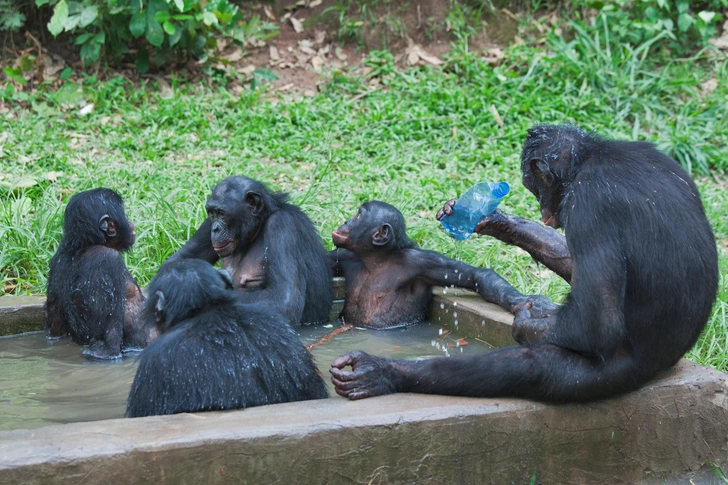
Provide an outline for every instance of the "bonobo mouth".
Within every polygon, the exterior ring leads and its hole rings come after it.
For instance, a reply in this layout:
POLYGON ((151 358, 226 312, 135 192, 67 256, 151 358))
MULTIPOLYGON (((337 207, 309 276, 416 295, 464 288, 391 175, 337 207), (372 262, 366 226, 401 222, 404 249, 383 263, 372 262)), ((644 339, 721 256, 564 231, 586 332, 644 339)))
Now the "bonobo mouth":
POLYGON ((234 241, 230 241, 222 246, 213 246, 214 251, 216 252, 219 257, 223 257, 227 256, 233 252, 234 248, 234 241))
POLYGON ((555 229, 555 222, 553 214, 549 211, 547 210, 543 210, 542 213, 542 217, 541 217, 543 224, 547 226, 554 227, 555 229))
POLYGON ((332 240, 335 246, 340 247, 344 245, 348 242, 348 236, 342 234, 335 230, 332 234, 332 240))

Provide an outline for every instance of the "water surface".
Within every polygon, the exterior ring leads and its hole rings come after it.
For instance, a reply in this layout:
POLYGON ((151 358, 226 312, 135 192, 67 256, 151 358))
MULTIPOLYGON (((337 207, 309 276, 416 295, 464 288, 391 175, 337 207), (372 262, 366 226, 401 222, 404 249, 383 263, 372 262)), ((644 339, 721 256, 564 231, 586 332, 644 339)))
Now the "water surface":
MULTIPOLYGON (((52 341, 46 339, 44 332, 34 332, 20 335, 0 338, 0 367, 3 371, 3 377, 0 381, 0 430, 38 427, 50 424, 100 420, 124 417, 128 393, 136 371, 136 354, 125 354, 120 362, 89 361, 82 354, 82 348, 68 338, 52 341)), ((329 377, 330 364, 335 358, 349 350, 361 350, 380 356, 409 359, 484 352, 490 347, 474 339, 458 340, 457 336, 450 334, 439 325, 425 322, 405 329, 388 331, 354 330, 339 335, 327 342, 314 348, 312 352, 328 386, 330 395, 335 396, 329 377)), ((328 326, 300 327, 298 331, 304 344, 313 343, 339 324, 328 326)))

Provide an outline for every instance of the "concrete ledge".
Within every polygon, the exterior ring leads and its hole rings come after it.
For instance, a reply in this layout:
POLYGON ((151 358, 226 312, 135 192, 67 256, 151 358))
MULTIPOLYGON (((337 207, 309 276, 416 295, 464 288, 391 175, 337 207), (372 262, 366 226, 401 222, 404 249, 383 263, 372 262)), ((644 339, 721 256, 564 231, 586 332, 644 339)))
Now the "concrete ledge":
POLYGON ((8 296, 4 296, 0 298, 0 336, 11 335, 44 329, 44 309, 45 297, 31 296, 24 297, 8 296))
MULTIPOLYGON (((683 360, 677 367, 640 391, 612 400, 578 405, 545 405, 516 399, 478 399, 402 394, 351 402, 340 398, 266 406, 239 411, 77 423, 26 430, 0 432, 0 483, 104 483, 216 483, 220 482, 321 484, 364 483, 528 483, 535 474, 538 483, 724 483, 704 467, 709 462, 728 468, 728 376, 683 360)), ((433 321, 453 329, 457 318, 459 332, 498 346, 513 344, 509 329, 513 316, 469 292, 438 289, 430 309, 433 321)), ((0 334, 43 329, 43 297, 1 297, 0 302, 0 334)), ((333 281, 336 298, 343 298, 343 281, 333 281)))
POLYGON ((0 483, 62 483, 220 483, 232 480, 241 483, 308 483, 315 484, 370 483, 528 483, 534 472, 542 483, 631 483, 668 480, 697 470, 708 461, 726 464, 728 455, 728 386, 724 375, 682 360, 674 370, 644 389, 621 398, 583 405, 544 405, 515 399, 477 399, 401 394, 353 402, 337 399, 275 405, 222 413, 206 413, 73 424, 0 433, 0 483))

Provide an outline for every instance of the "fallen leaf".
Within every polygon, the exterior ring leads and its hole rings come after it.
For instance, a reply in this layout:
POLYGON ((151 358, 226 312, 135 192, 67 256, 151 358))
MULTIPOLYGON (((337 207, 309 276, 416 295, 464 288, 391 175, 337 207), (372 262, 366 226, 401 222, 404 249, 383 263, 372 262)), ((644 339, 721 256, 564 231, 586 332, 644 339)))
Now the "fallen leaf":
POLYGON ((81 108, 78 112, 79 116, 84 116, 92 112, 94 107, 94 103, 89 103, 81 108))
POLYGON ((296 33, 301 33, 305 30, 301 21, 291 16, 290 21, 291 23, 293 28, 296 33))
POLYGON ((244 75, 252 75, 252 73, 256 70, 256 66, 254 65, 248 65, 238 70, 238 72, 244 75))
POLYGON ((313 0, 308 4, 308 8, 313 8, 318 6, 321 5, 323 0, 313 0))
POLYGON ((288 83, 278 88, 279 91, 286 91, 291 89, 296 85, 293 83, 288 83))
POLYGON ((410 50, 408 54, 407 60, 409 65, 414 65, 418 63, 420 59, 419 56, 415 50, 410 50))
POLYGON ((316 30, 314 36, 314 43, 317 44, 322 44, 325 40, 326 36, 326 32, 322 30, 316 30))
POLYGON ((59 176, 62 175, 62 172, 51 171, 46 174, 46 178, 50 181, 54 183, 57 182, 59 176))
POLYGON ((504 127, 504 123, 497 109, 494 104, 490 104, 490 110, 494 117, 496 122, 500 127, 504 127))
POLYGON ((264 12, 267 18, 271 20, 276 20, 276 18, 275 16, 269 7, 270 6, 264 5, 264 12))
POLYGON ((336 47, 334 52, 336 57, 340 60, 343 61, 347 60, 348 58, 347 54, 345 53, 341 47, 336 47))
POLYGON ((316 92, 312 90, 308 89, 303 92, 304 96, 310 97, 314 97, 316 96, 316 92))
POLYGON ((272 61, 279 61, 280 59, 280 55, 278 50, 275 46, 271 45, 269 48, 269 54, 272 61))
POLYGON ((456 340, 456 344, 457 344, 462 347, 463 346, 465 346, 469 345, 469 341, 468 343, 464 338, 461 338, 456 340))
POLYGON ((311 63, 313 67, 314 70, 319 71, 320 71, 324 63, 323 59, 318 56, 315 56, 311 58, 311 63))
POLYGON ((433 65, 438 66, 444 63, 437 57, 428 53, 418 45, 416 45, 417 55, 423 60, 433 65))

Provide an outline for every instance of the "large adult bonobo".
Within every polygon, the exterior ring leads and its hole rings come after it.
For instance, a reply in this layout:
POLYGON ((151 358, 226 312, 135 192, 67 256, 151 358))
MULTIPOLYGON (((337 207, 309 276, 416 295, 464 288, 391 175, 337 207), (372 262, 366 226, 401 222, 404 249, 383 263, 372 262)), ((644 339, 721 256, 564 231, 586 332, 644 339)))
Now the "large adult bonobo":
POLYGON ((332 303, 331 269, 328 255, 317 232, 309 218, 296 206, 289 203, 287 193, 270 193, 261 183, 247 177, 233 176, 223 180, 214 187, 206 205, 208 217, 195 234, 168 262, 180 259, 195 258, 214 263, 221 258, 223 267, 231 274, 234 288, 242 291, 242 302, 266 301, 275 307, 293 324, 327 321, 332 303))
POLYGON ((134 227, 127 218, 121 197, 111 189, 97 188, 73 195, 65 210, 63 237, 56 253, 51 260, 47 284, 47 299, 45 307, 45 320, 48 337, 55 338, 70 334, 74 342, 89 346, 83 351, 86 356, 102 359, 120 359, 122 351, 142 349, 159 334, 155 325, 146 325, 137 318, 144 300, 144 296, 123 262, 120 251, 126 251, 135 243, 134 227))
POLYGON ((528 300, 542 311, 555 310, 555 306, 547 297, 522 295, 495 272, 486 268, 477 268, 435 252, 417 248, 406 234, 405 221, 400 211, 390 204, 378 201, 371 201, 363 204, 355 216, 344 223, 332 235, 333 243, 339 248, 330 253, 335 275, 346 277, 346 297, 341 315, 345 322, 379 329, 400 327, 415 323, 423 319, 432 296, 432 286, 437 285, 464 288, 476 291, 484 298, 501 306, 510 312, 528 300))
POLYGON ((241 292, 232 291, 232 281, 225 270, 217 271, 208 263, 198 260, 180 260, 163 266, 150 285, 148 299, 142 316, 146 321, 159 323, 165 332, 140 354, 138 369, 130 391, 126 416, 132 417, 216 410, 236 409, 275 403, 327 398, 326 386, 312 359, 288 321, 279 313, 264 303, 247 304, 240 301, 241 292))
POLYGON ((527 329, 531 324, 539 336, 535 343, 505 348, 481 355, 423 360, 417 362, 383 359, 355 351, 338 358, 332 365, 332 378, 338 394, 354 399, 395 392, 417 392, 473 396, 513 396, 545 401, 580 401, 604 398, 635 389, 675 363, 696 341, 710 314, 717 288, 718 274, 716 244, 694 183, 678 164, 646 143, 605 140, 570 126, 537 126, 529 130, 522 154, 523 183, 540 201, 542 220, 554 228, 563 227, 573 266, 571 270, 572 292, 553 316, 532 315, 526 303, 515 317, 527 329), (351 364, 353 371, 342 370, 351 364))

